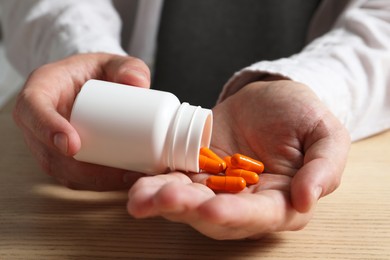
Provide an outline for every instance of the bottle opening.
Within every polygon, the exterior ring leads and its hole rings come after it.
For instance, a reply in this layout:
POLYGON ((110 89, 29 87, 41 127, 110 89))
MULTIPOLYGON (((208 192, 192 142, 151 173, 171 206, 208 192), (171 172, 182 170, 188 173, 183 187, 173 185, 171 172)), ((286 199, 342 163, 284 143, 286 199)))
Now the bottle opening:
POLYGON ((212 126, 213 121, 212 114, 211 112, 207 117, 204 126, 202 133, 203 131, 201 142, 199 149, 202 147, 209 147, 211 142, 212 126))

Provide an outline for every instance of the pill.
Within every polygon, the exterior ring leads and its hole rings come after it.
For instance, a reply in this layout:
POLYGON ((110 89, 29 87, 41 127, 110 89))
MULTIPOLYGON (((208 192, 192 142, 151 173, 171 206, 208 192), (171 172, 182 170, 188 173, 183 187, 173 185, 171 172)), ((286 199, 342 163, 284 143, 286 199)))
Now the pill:
POLYGON ((223 167, 221 163, 215 160, 209 158, 203 155, 199 155, 199 168, 203 171, 208 173, 217 174, 223 171, 223 167))
POLYGON ((206 147, 202 147, 200 150, 200 154, 205 156, 209 158, 219 162, 221 163, 223 168, 222 171, 226 169, 226 162, 216 154, 210 149, 206 147))
POLYGON ((226 168, 231 167, 232 167, 231 164, 231 156, 227 156, 222 159, 224 160, 226 164, 226 168))
POLYGON ((258 174, 263 172, 264 168, 264 167, 263 163, 247 156, 240 154, 234 154, 231 159, 231 163, 232 167, 246 170, 251 171, 258 173, 258 174))
POLYGON ((252 171, 248 171, 246 170, 228 167, 225 172, 225 176, 230 176, 243 177, 247 184, 254 184, 258 183, 259 179, 259 177, 257 173, 252 171))
POLYGON ((237 192, 239 192, 243 190, 246 186, 246 182, 243 177, 227 176, 210 176, 206 181, 206 185, 211 189, 215 191, 237 192))

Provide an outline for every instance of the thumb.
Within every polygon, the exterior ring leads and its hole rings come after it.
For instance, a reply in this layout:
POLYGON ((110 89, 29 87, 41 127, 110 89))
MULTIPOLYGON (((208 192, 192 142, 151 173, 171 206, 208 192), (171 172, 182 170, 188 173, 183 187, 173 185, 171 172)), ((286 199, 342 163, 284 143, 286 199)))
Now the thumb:
POLYGON ((337 173, 334 169, 330 169, 325 166, 329 163, 324 159, 316 159, 304 165, 297 173, 294 177, 291 184, 291 197, 294 208, 300 212, 304 213, 310 211, 316 204, 319 198, 326 195, 336 189, 340 182, 340 176, 338 171, 337 173))
POLYGON ((148 66, 141 60, 133 57, 127 56, 113 56, 105 65, 103 69, 106 75, 108 81, 129 85, 148 88, 150 87, 150 71, 148 66))
POLYGON ((54 147, 63 154, 69 156, 73 156, 80 149, 81 143, 78 133, 62 115, 57 112, 51 101, 46 99, 40 92, 34 91, 24 91, 23 94, 19 94, 16 106, 13 112, 14 119, 19 126, 27 132, 31 133, 34 137, 36 139, 49 146, 54 147))
POLYGON ((306 212, 315 206, 319 198, 327 195, 334 191, 340 184, 343 171, 345 166, 350 145, 349 136, 347 132, 344 128, 340 128, 337 132, 336 129, 333 134, 323 139, 317 140, 306 152, 304 165, 296 174, 293 179, 291 185, 291 197, 294 208, 301 212, 306 212))

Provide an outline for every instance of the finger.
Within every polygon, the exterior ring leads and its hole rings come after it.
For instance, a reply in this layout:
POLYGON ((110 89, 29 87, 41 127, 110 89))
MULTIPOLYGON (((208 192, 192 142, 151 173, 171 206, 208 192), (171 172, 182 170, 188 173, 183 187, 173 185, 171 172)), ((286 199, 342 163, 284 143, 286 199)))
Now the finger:
MULTIPOLYGON (((349 135, 342 126, 331 133, 322 138, 318 138, 309 146, 305 152, 304 165, 296 174, 293 179, 291 185, 291 190, 292 202, 295 208, 301 212, 307 212, 314 206, 319 198, 332 192, 339 186, 347 158, 348 152, 350 146, 349 135)), ((319 129, 320 133, 325 130, 319 129)), ((324 127, 320 125, 317 127, 321 128, 324 127)), ((315 132, 313 135, 317 135, 315 132)))
POLYGON ((49 164, 50 166, 50 174, 60 181, 69 188, 79 190, 103 191, 122 190, 130 188, 136 180, 144 176, 143 174, 139 173, 131 172, 124 170, 108 167, 76 161, 72 158, 64 157, 64 158, 55 160, 56 163, 49 164), (130 178, 124 178, 125 175, 131 175, 133 176, 130 178))
POLYGON ((301 214, 296 211, 289 202, 290 201, 288 193, 274 190, 269 190, 254 194, 247 193, 233 194, 220 194, 208 200, 198 208, 198 221, 190 223, 193 227, 208 236, 218 239, 238 239, 250 237, 259 237, 267 233, 285 230, 296 230, 305 226, 311 217, 311 213, 301 214))
POLYGON ((203 234, 216 239, 237 239, 257 236, 274 231, 299 229, 306 225, 312 213, 301 214, 294 209, 290 203, 289 192, 282 192, 275 190, 263 190, 257 194, 242 193, 238 194, 222 194, 216 195, 204 185, 191 183, 186 180, 182 183, 181 176, 154 176, 140 179, 129 192, 129 202, 128 207, 129 213, 137 217, 147 217, 160 215, 170 220, 189 224, 203 234), (143 181, 143 185, 138 185, 143 181))
POLYGON ((115 168, 92 164, 77 161, 72 158, 66 157, 61 160, 56 160, 58 163, 52 165, 51 169, 61 167, 61 170, 56 175, 60 176, 64 179, 68 181, 68 187, 74 189, 101 191, 118 190, 127 189, 131 187, 136 180, 144 176, 144 174, 132 172, 125 170, 115 168), (132 178, 124 178, 124 176, 131 174, 132 178))
POLYGON ((80 148, 80 139, 74 128, 68 122, 74 99, 82 85, 87 80, 91 78, 106 78, 119 82, 144 87, 148 87, 150 83, 149 68, 141 61, 132 57, 103 54, 85 54, 83 55, 76 55, 61 61, 43 66, 31 74, 23 90, 18 97, 18 100, 14 112, 15 121, 21 126, 28 129, 36 135, 36 137, 46 144, 55 147, 65 155, 74 155, 80 148))
POLYGON ((150 87, 150 71, 147 65, 141 60, 133 57, 125 56, 118 56, 118 58, 109 60, 106 64, 104 68, 106 72, 107 76, 107 80, 112 81, 118 83, 142 87, 150 87))
POLYGON ((50 171, 49 170, 49 166, 50 156, 49 156, 47 147, 39 140, 35 138, 35 137, 27 128, 23 133, 24 140, 27 146, 37 161, 42 170, 49 175, 51 175, 50 171))
POLYGON ((74 155, 79 150, 81 145, 80 138, 76 131, 64 117, 57 112, 56 108, 53 104, 52 100, 43 93, 35 89, 27 88, 18 96, 17 103, 14 110, 14 118, 18 125, 26 131, 33 133, 34 138, 36 138, 46 145, 55 148, 63 154, 70 156, 74 155))
POLYGON ((65 156, 58 152, 51 149, 37 139, 33 138, 33 135, 27 131, 24 131, 24 137, 27 145, 43 170, 49 175, 55 178, 69 188, 73 189, 101 191, 112 190, 126 189, 132 186, 134 182, 144 175, 140 173, 131 172, 124 170, 92 164, 79 162, 72 158, 65 156))
POLYGON ((190 223, 196 216, 196 208, 209 199, 215 196, 215 193, 205 185, 197 183, 191 183, 185 184, 175 182, 166 184, 160 188, 156 194, 153 199, 153 203, 156 211, 160 215, 172 221, 190 223))
POLYGON ((158 214, 159 210, 154 204, 154 197, 159 190, 165 185, 169 183, 179 183, 184 185, 192 182, 185 174, 179 173, 171 173, 169 174, 165 174, 145 177, 138 180, 130 190, 128 195, 129 199, 127 207, 129 214, 135 217, 139 218, 155 216, 158 214))

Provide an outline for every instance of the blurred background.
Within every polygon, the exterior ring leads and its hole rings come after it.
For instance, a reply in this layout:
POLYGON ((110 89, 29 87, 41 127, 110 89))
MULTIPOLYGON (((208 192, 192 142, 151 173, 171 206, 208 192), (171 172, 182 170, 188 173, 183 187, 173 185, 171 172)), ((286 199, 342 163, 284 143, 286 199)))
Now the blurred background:
MULTIPOLYGON (((4 45, 2 40, 1 25, 0 28, 0 109, 16 94, 21 87, 23 82, 22 78, 12 67, 9 63, 6 57, 4 50, 4 45)), ((0 17, 1 15, 1 8, 0 10, 0 17)))

